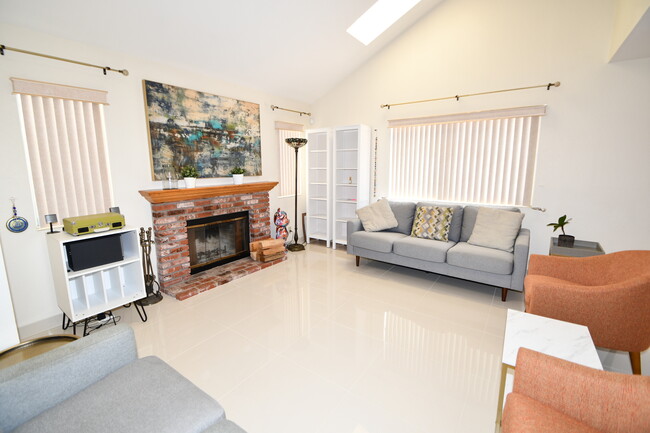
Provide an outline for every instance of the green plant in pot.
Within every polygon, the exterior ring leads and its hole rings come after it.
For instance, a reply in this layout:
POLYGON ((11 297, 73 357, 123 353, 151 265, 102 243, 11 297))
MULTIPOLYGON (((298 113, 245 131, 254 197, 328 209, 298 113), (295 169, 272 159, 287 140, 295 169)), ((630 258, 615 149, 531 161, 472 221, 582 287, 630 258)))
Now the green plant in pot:
POLYGON ((230 173, 232 174, 234 184, 242 184, 243 182, 243 177, 246 171, 242 168, 237 166, 232 169, 231 169, 230 173))
POLYGON ((181 175, 184 179, 186 188, 194 188, 196 184, 196 179, 198 176, 198 172, 194 166, 188 165, 182 167, 180 171, 181 175))
POLYGON ((571 235, 566 235, 564 228, 571 220, 571 218, 567 218, 566 214, 559 218, 557 222, 547 224, 548 227, 553 227, 553 232, 561 228, 562 234, 558 236, 558 246, 563 247, 570 247, 570 248, 574 246, 575 237, 571 235))

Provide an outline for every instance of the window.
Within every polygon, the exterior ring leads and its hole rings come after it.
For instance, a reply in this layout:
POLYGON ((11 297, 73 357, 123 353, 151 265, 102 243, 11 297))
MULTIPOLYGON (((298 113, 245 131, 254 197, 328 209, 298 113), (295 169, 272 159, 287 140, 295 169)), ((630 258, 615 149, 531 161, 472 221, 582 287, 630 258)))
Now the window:
POLYGON ((112 204, 112 192, 108 160, 103 107, 107 102, 107 92, 13 78, 13 93, 17 95, 27 153, 38 224, 44 226, 43 215, 57 213, 59 221, 66 217, 106 212, 112 204))
POLYGON ((433 200, 526 206, 531 206, 536 154, 541 118, 546 112, 546 106, 535 106, 409 119, 389 120, 390 136, 390 187, 389 196, 394 199, 411 200, 433 200))
MULTIPOLYGON (((278 132, 278 140, 280 163, 280 167, 279 196, 293 196, 295 193, 295 150, 285 143, 285 139, 295 137, 304 138, 303 126, 299 124, 295 124, 284 122, 276 122, 276 128, 278 132)), ((298 187, 298 195, 302 195, 302 181, 299 180, 298 187)), ((300 157, 304 162, 304 155, 300 157)), ((300 180, 304 177, 299 175, 300 180)), ((306 169, 304 166, 299 168, 306 169)), ((304 153, 304 150, 298 154, 304 153)))

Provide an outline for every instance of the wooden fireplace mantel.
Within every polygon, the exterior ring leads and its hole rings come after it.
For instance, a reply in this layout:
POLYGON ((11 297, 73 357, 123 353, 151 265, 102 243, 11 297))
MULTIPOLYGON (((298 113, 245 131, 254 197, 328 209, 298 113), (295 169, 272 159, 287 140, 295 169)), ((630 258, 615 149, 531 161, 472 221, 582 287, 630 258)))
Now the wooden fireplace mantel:
POLYGON ((230 185, 212 186, 181 189, 155 190, 140 190, 139 193, 147 200, 153 204, 167 203, 183 201, 241 194, 271 191, 279 182, 252 182, 235 185, 230 185))

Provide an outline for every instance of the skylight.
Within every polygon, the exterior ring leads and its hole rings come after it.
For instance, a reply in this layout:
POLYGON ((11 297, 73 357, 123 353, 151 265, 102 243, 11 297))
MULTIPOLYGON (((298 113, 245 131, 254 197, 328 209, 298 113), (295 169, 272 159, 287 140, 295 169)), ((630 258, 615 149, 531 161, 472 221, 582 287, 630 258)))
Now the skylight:
POLYGON ((366 46, 387 29, 417 4, 421 1, 419 0, 378 0, 346 30, 347 32, 366 46))

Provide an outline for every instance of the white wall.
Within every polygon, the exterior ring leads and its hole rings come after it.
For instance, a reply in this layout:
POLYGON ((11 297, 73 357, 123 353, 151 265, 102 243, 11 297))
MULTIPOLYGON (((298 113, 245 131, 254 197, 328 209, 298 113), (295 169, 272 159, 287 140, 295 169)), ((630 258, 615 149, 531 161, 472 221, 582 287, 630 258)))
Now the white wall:
MULTIPOLYGON (((0 41, 9 46, 129 70, 128 78, 112 72, 105 76, 98 70, 8 51, 0 59, 0 129, 2 133, 0 167, 0 206, 7 218, 11 216, 11 197, 15 197, 19 214, 27 218, 31 225, 25 233, 13 234, 2 228, 0 232, 18 327, 23 338, 61 323, 61 313, 56 303, 45 243, 45 232, 35 230, 34 213, 15 97, 11 95, 9 76, 107 90, 110 104, 105 111, 115 203, 119 205, 128 225, 148 227, 152 225, 149 203, 139 195, 138 190, 160 188, 162 184, 151 180, 150 164, 142 85, 142 80, 147 79, 253 102, 260 104, 263 170, 263 176, 246 178, 245 182, 258 181, 275 181, 279 180, 278 144, 274 124, 276 120, 299 123, 297 115, 269 109, 271 104, 309 112, 306 104, 223 82, 195 71, 188 71, 150 62, 120 54, 117 46, 115 52, 55 38, 26 29, 3 24, 0 28, 0 41)), ((277 199, 277 187, 270 192, 272 214, 279 206, 293 214, 293 199, 277 199)), ((218 179, 198 179, 197 186, 227 184, 233 182, 228 178, 218 179)))
MULTIPOLYGON (((444 2, 311 107, 318 125, 365 123, 379 130, 379 197, 388 192, 388 139, 386 120, 391 119, 509 107, 548 104, 548 114, 543 118, 534 193, 534 205, 549 209, 546 213, 528 210, 523 224, 532 231, 531 253, 547 254, 552 230, 545 225, 564 214, 574 218, 566 230, 580 239, 599 241, 607 252, 631 249, 650 249, 650 171, 648 167, 650 160, 650 58, 607 64, 616 11, 616 1, 564 0, 454 0, 444 2), (507 93, 463 99, 381 109, 380 104, 393 103, 541 84, 560 80, 562 85, 558 88, 507 93)), ((644 356, 644 369, 650 369, 650 357, 647 352, 644 356)), ((625 357, 621 368, 629 368, 625 357)))

